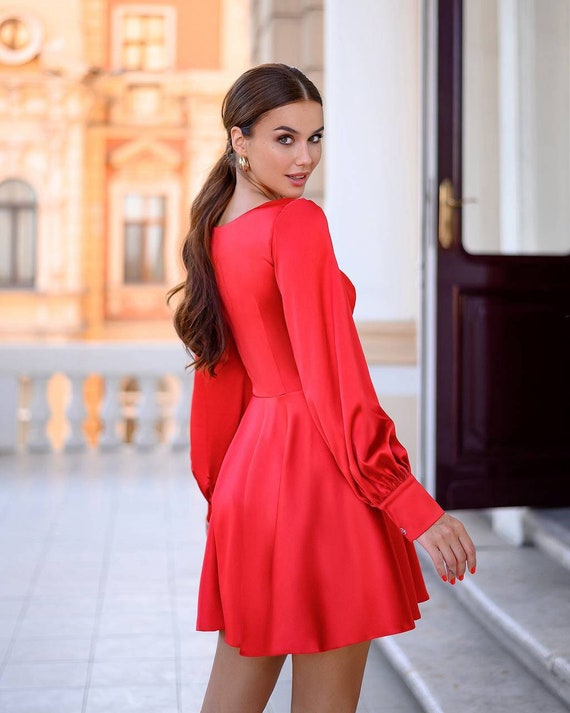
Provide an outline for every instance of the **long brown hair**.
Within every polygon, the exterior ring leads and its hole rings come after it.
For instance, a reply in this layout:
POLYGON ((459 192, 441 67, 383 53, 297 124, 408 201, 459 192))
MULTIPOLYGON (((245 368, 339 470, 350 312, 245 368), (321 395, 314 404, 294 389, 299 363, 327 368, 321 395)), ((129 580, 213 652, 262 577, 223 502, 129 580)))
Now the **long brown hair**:
POLYGON ((175 311, 174 318, 175 329, 193 360, 192 365, 197 369, 206 369, 212 374, 226 347, 226 325, 211 258, 211 238, 213 229, 221 217, 233 194, 236 182, 236 155, 232 148, 230 133, 233 126, 239 127, 245 136, 249 136, 258 120, 270 110, 296 101, 313 100, 322 105, 322 99, 315 85, 298 69, 282 64, 263 64, 250 69, 240 76, 225 96, 222 107, 222 118, 228 139, 225 152, 213 168, 191 207, 189 230, 183 243, 182 257, 187 273, 186 280, 169 291, 168 300, 182 290, 183 296, 175 311))

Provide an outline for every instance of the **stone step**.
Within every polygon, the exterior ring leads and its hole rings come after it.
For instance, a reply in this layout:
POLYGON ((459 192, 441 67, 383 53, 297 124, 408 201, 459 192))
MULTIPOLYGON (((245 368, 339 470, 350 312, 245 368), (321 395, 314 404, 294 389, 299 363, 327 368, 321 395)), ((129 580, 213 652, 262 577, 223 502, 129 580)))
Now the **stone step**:
POLYGON ((570 571, 570 508, 563 508, 559 509, 528 509, 524 515, 523 519, 526 535, 534 545, 543 551, 562 567, 570 571))
POLYGON ((494 533, 485 517, 473 510, 457 514, 465 523, 478 547, 478 574, 453 587, 443 584, 434 572, 432 563, 418 546, 431 598, 422 608, 423 617, 415 631, 376 641, 429 713, 445 713, 462 709, 471 713, 502 711, 561 713, 570 709, 570 643, 568 633, 570 618, 570 573, 534 547, 518 548, 508 544, 494 533))

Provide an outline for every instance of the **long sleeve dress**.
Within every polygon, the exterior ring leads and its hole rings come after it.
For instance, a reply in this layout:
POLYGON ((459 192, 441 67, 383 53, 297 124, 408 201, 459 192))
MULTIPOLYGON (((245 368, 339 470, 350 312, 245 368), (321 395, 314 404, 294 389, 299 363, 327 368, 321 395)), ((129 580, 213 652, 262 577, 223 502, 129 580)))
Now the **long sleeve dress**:
POLYGON ((352 317, 356 291, 337 265, 325 216, 317 204, 305 199, 281 199, 265 203, 213 231, 212 260, 230 334, 227 350, 214 378, 202 371, 196 372, 191 413, 191 456, 193 473, 210 506, 210 522, 200 584, 197 629, 225 631, 226 642, 247 656, 319 652, 411 629, 427 594, 412 542, 444 513, 411 473, 407 453, 395 436, 394 424, 379 405, 352 317))

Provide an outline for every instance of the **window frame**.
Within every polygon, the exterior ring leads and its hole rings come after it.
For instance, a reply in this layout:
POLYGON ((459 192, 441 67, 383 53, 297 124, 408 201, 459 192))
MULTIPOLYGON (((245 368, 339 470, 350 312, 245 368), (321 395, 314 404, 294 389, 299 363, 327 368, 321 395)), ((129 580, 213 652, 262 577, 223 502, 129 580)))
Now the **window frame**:
POLYGON ((140 3, 116 6, 113 11, 112 22, 112 54, 111 63, 113 71, 132 72, 148 72, 152 73, 171 70, 175 68, 176 48, 176 7, 153 4, 140 3), (144 67, 133 69, 129 69, 123 66, 124 29, 126 16, 136 15, 143 16, 156 15, 164 17, 164 29, 165 67, 158 69, 148 69, 144 67))
POLYGON ((123 231, 123 281, 125 285, 132 286, 163 285, 166 278, 166 238, 168 227, 168 196, 163 194, 136 193, 132 192, 124 194, 123 201, 123 212, 122 217, 123 231), (161 241, 162 273, 159 279, 151 278, 146 269, 147 263, 146 256, 149 252, 150 228, 158 225, 161 229, 161 241), (142 278, 134 280, 128 278, 128 244, 128 226, 138 226, 138 239, 140 243, 140 257, 138 263, 138 272, 142 278), (126 201, 131 195, 142 199, 143 205, 142 213, 139 219, 130 218, 127 214, 126 201), (153 199, 159 199, 162 203, 162 215, 158 218, 152 218, 148 206, 148 202, 153 199))
POLYGON ((107 280, 110 290, 131 291, 162 289, 171 285, 178 279, 177 248, 179 237, 181 194, 181 186, 178 178, 164 176, 158 181, 139 181, 119 178, 112 182, 109 189, 109 241, 107 253, 107 280), (125 220, 124 205, 125 199, 128 194, 135 194, 143 196, 162 196, 165 200, 163 246, 163 259, 164 269, 163 282, 126 282, 125 277, 125 236, 124 232, 125 220))
POLYGON ((0 187, 8 183, 14 182, 24 184, 34 196, 28 202, 12 203, 0 198, 0 211, 5 210, 9 212, 10 236, 10 251, 11 263, 9 273, 9 282, 2 282, 0 277, 0 291, 27 290, 36 290, 37 276, 38 224, 38 197, 37 192, 32 184, 22 178, 10 177, 0 180, 0 187), (31 278, 25 281, 19 280, 18 241, 17 227, 19 214, 24 211, 29 211, 31 215, 31 232, 29 236, 29 249, 31 257, 31 278))

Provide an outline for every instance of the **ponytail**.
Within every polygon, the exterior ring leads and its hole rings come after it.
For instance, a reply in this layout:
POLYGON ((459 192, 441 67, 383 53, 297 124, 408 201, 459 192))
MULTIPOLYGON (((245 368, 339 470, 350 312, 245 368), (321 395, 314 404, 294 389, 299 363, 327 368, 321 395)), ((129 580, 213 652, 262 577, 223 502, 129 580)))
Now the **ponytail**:
POLYGON ((206 369, 212 374, 226 347, 226 327, 211 257, 211 240, 213 230, 227 206, 235 188, 235 157, 229 144, 226 151, 213 168, 201 190, 192 204, 189 230, 183 243, 182 254, 183 263, 187 271, 186 280, 169 291, 167 301, 180 291, 184 291, 183 298, 176 308, 174 316, 174 326, 187 351, 193 358, 191 365, 196 369, 206 369))

